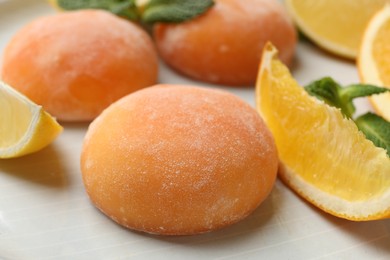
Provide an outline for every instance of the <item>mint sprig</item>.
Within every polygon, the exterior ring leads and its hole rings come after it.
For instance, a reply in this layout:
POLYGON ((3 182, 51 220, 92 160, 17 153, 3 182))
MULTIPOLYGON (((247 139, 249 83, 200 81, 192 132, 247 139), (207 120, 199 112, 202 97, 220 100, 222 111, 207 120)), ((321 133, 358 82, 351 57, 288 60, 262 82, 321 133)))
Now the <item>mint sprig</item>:
POLYGON ((367 84, 354 84, 343 87, 331 78, 330 77, 326 77, 313 82, 306 86, 305 89, 309 94, 323 101, 329 105, 340 109, 344 116, 353 120, 356 124, 359 130, 363 132, 368 140, 370 140, 378 147, 384 148, 387 152, 387 153, 390 158, 390 123, 383 118, 372 113, 367 113, 355 119, 354 114, 356 110, 353 100, 356 98, 370 96, 375 94, 379 94, 390 91, 390 89, 367 84))
POLYGON ((135 4, 135 0, 57 0, 57 4, 61 9, 70 11, 74 10, 87 9, 100 9, 108 11, 114 14, 131 20, 135 20, 139 19, 139 15, 135 4))
POLYGON ((360 130, 364 133, 366 137, 370 140, 377 146, 386 149, 388 155, 390 158, 390 122, 386 121, 381 117, 375 114, 371 113, 367 113, 354 120, 360 130))
POLYGON ((96 9, 102 9, 133 21, 151 24, 158 22, 178 23, 186 21, 194 18, 205 12, 214 5, 214 0, 151 0, 143 1, 141 5, 137 4, 142 1, 132 0, 57 0, 58 7, 64 10, 96 9))
POLYGON ((314 96, 328 104, 335 107, 340 108, 344 115, 349 118, 352 118, 354 113, 356 109, 353 103, 353 99, 360 97, 364 97, 389 91, 389 89, 367 84, 354 84, 343 87, 339 84, 329 77, 325 77, 321 79, 313 82, 306 86, 305 85, 305 89, 310 95, 314 96))
POLYGON ((214 3, 213 1, 205 0, 150 0, 145 6, 145 10, 142 16, 142 20, 147 23, 165 22, 172 23, 178 23, 186 21, 192 19, 208 10, 214 3))

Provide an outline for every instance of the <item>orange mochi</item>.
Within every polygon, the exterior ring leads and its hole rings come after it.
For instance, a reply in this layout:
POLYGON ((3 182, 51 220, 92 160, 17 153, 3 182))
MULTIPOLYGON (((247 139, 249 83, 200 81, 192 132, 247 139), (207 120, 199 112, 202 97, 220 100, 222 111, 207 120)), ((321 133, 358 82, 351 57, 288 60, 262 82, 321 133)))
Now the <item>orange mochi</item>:
POLYGON ((294 55, 297 38, 294 26, 283 6, 276 0, 215 0, 215 5, 204 14, 190 21, 178 24, 160 23, 154 27, 154 36, 160 55, 166 63, 179 72, 187 76, 203 81, 214 83, 230 85, 252 85, 256 80, 258 66, 263 47, 267 41, 271 41, 280 50, 281 60, 289 65, 294 55))
POLYGON ((278 164, 277 153, 272 135, 256 111, 246 103, 234 95, 224 91, 191 86, 175 85, 157 85, 131 94, 114 103, 92 122, 85 137, 81 158, 81 171, 86 190, 92 202, 104 213, 119 224, 131 229, 151 233, 167 235, 188 235, 210 231, 224 227, 241 220, 253 211, 269 194, 275 182, 278 164))
POLYGON ((140 89, 156 83, 158 71, 158 60, 156 51, 150 36, 137 25, 104 11, 98 10, 81 10, 83 11, 66 12, 39 18, 33 21, 20 30, 11 40, 4 51, 2 75, 3 80, 24 94, 58 119, 64 121, 86 121, 91 120, 101 113, 104 108, 123 96, 140 89))

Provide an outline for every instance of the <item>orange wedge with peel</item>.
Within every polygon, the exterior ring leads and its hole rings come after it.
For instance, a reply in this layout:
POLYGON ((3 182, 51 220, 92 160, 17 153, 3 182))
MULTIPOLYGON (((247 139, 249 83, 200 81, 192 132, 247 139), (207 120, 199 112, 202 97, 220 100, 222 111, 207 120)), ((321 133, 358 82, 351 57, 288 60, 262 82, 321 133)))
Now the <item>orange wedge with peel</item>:
MULTIPOLYGON (((389 4, 375 14, 369 23, 365 31, 360 49, 358 60, 358 66, 360 77, 362 82, 381 86, 390 87, 390 4, 389 4)), ((384 93, 370 97, 370 100, 376 112, 390 122, 390 93, 384 93)))
POLYGON ((312 204, 333 215, 346 219, 360 221, 386 218, 390 217, 390 159, 387 155, 386 150, 377 147, 360 132, 353 121, 344 117, 339 109, 330 106, 310 95, 294 80, 286 66, 277 58, 277 51, 273 45, 267 44, 264 49, 256 87, 256 101, 257 109, 273 134, 278 149, 281 167, 279 175, 286 185, 312 204))

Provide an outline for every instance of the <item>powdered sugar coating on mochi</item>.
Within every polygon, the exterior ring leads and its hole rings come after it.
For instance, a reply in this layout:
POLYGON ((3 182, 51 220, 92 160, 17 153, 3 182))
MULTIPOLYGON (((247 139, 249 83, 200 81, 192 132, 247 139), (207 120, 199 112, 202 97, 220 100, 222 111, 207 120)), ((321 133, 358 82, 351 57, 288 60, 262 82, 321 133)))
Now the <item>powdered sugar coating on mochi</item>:
POLYGON ((68 121, 76 121, 91 120, 110 104, 120 98, 139 89, 155 84, 157 79, 158 65, 157 54, 151 39, 144 30, 134 23, 127 21, 107 12, 100 10, 81 10, 40 17, 22 28, 12 39, 5 50, 4 55, 3 73, 4 80, 26 95, 35 102, 43 106, 47 111, 61 120, 68 121))
POLYGON ((167 86, 161 85, 139 91, 120 100, 108 108, 90 125, 83 148, 82 163, 83 179, 87 190, 93 202, 106 214, 119 223, 127 227, 147 232, 165 234, 191 234, 209 231, 234 223, 245 217, 257 207, 269 193, 276 177, 277 161, 276 149, 271 135, 256 111, 243 101, 229 93, 221 91, 188 86, 167 86))
POLYGON ((288 14, 278 0, 216 0, 215 5, 204 14, 188 22, 177 24, 161 23, 156 25, 154 29, 154 36, 160 55, 166 63, 179 72, 196 79, 220 84, 235 85, 252 85, 255 81, 262 51, 266 42, 270 41, 279 49, 281 59, 285 64, 290 64, 294 55, 297 38, 293 23, 288 14))

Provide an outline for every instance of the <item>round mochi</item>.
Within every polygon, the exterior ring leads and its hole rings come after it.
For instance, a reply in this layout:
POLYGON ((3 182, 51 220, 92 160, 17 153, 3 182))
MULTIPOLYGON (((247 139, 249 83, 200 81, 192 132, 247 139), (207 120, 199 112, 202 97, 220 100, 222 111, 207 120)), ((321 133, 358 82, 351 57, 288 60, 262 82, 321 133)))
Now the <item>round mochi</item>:
POLYGON ((157 53, 149 35, 137 25, 102 10, 82 10, 80 11, 65 12, 38 18, 27 25, 15 34, 5 49, 3 57, 2 76, 3 80, 28 97, 58 119, 62 121, 91 121, 109 105, 120 98, 139 89, 156 84, 158 73, 158 62, 157 53))
POLYGON ((161 57, 171 67, 182 74, 198 80, 220 84, 243 86, 253 85, 256 80, 262 49, 268 41, 272 42, 279 50, 281 60, 286 64, 290 64, 294 55, 297 38, 295 28, 288 14, 279 0, 215 0, 215 5, 202 15, 192 20, 182 23, 158 23, 154 28, 154 38, 161 57))
POLYGON ((121 225, 134 230, 166 235, 190 235, 215 230, 232 224, 244 218, 254 210, 269 194, 275 182, 278 164, 277 152, 272 135, 257 112, 249 105, 234 95, 224 91, 191 86, 175 85, 158 85, 138 91, 123 98, 113 104, 91 123, 84 140, 81 158, 81 168, 84 185, 91 200, 102 212, 121 225))

